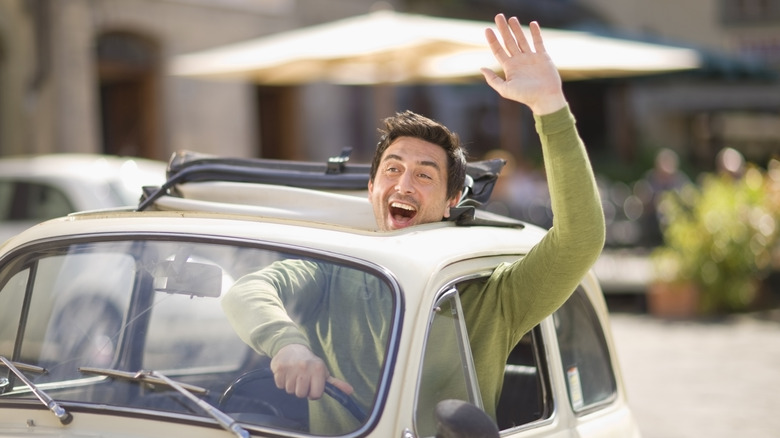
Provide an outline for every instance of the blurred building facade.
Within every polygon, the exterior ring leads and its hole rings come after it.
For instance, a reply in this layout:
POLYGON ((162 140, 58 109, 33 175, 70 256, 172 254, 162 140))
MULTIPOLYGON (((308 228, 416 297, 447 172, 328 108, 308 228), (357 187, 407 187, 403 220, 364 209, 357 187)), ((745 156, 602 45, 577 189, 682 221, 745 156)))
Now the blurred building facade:
POLYGON ((639 0, 579 0, 598 12, 610 29, 628 36, 657 41, 669 41, 682 43, 702 51, 706 59, 705 71, 699 75, 635 87, 631 95, 634 117, 645 123, 644 132, 658 133, 654 141, 661 147, 670 146, 691 160, 714 164, 714 158, 721 149, 729 147, 737 149, 748 159, 762 165, 771 157, 780 154, 780 88, 775 75, 780 71, 780 2, 760 0, 659 0, 650 2, 639 0))
MULTIPOLYGON (((179 78, 166 75, 166 62, 177 55, 369 12, 376 7, 489 21, 496 12, 505 12, 549 26, 609 31, 633 38, 689 44, 707 52, 727 54, 711 56, 706 70, 696 74, 567 83, 566 90, 586 142, 594 157, 608 157, 627 164, 637 159, 643 147, 672 148, 683 158, 708 164, 723 145, 737 148, 749 159, 760 161, 780 149, 780 86, 751 67, 756 60, 778 71, 779 2, 742 0, 611 1, 607 0, 403 0, 380 2, 349 0, 8 0, 0 1, 0 155, 53 152, 95 152, 165 159, 178 148, 223 155, 317 160, 337 153, 344 146, 357 147, 357 159, 369 159, 378 118, 384 115, 376 107, 377 100, 388 97, 388 89, 314 84, 302 87, 265 87, 252 84, 179 78)), ((459 131, 466 142, 475 146, 474 157, 500 146, 508 131, 495 122, 503 114, 529 120, 525 109, 502 102, 483 84, 447 87, 398 87, 391 98, 398 109, 410 108, 436 118, 459 131)), ((519 142, 509 151, 520 158, 535 151, 532 123, 522 123, 509 134, 519 142)))
POLYGON ((4 0, 0 4, 0 155, 76 152, 104 153, 166 159, 175 150, 188 149, 234 156, 257 155, 257 109, 254 86, 238 83, 189 80, 166 75, 166 62, 175 55, 200 50, 368 11, 371 3, 359 0, 164 0, 4 0))

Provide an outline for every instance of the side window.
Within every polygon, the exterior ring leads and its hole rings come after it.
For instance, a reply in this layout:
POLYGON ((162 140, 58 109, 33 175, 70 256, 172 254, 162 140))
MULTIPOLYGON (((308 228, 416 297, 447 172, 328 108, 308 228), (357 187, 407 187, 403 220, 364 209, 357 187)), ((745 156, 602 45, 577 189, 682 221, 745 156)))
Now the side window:
POLYGON ((17 195, 26 202, 27 208, 25 217, 19 219, 23 219, 41 221, 70 214, 74 209, 62 191, 55 187, 43 184, 29 183, 19 183, 17 186, 18 191, 17 195))
POLYGON ((5 221, 10 220, 11 215, 12 211, 12 206, 13 192, 14 184, 9 181, 4 181, 0 180, 0 220, 5 221))
POLYGON ((111 365, 117 351, 123 316, 129 303, 135 277, 136 263, 131 255, 119 253, 79 253, 75 250, 65 255, 55 255, 38 260, 25 335, 21 352, 26 361, 46 367, 49 372, 40 379, 69 379, 81 377, 76 367, 85 366, 107 367, 111 365), (109 277, 101 273, 110 271, 109 277), (88 308, 92 312, 83 312, 88 308))
POLYGON ((616 383, 606 342, 599 320, 583 289, 579 287, 572 296, 554 315, 554 320, 567 387, 571 404, 574 411, 579 413, 612 399, 616 393, 616 383))
POLYGON ((7 221, 41 221, 69 214, 75 209, 62 191, 55 187, 43 184, 22 182, 1 181, 0 186, 0 206, 2 210, 0 218, 7 221))
POLYGON ((13 357, 14 347, 18 331, 25 292, 28 283, 29 269, 26 269, 15 274, 0 290, 0 355, 4 356, 10 359, 13 357))
POLYGON ((447 399, 459 399, 481 406, 476 381, 473 373, 474 369, 464 321, 458 295, 456 289, 451 289, 440 298, 433 310, 427 334, 415 414, 415 423, 418 436, 436 436, 436 426, 434 414, 437 403, 447 399))
POLYGON ((503 386, 496 413, 498 427, 502 430, 518 426, 549 417, 552 411, 552 402, 550 396, 550 391, 546 390, 549 384, 545 370, 547 369, 542 350, 540 330, 538 326, 530 332, 525 334, 509 355, 505 368, 503 386))

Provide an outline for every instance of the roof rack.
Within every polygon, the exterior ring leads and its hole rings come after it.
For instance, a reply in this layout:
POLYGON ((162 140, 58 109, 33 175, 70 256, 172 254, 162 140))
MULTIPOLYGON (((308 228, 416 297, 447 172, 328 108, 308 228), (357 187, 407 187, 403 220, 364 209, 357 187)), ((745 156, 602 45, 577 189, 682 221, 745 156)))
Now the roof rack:
MULTIPOLYGON (((344 148, 339 156, 329 158, 325 163, 254 158, 236 158, 222 157, 189 151, 179 151, 173 154, 168 165, 166 182, 159 187, 145 187, 137 211, 144 211, 162 196, 182 196, 174 189, 177 185, 193 182, 222 181, 278 185, 319 190, 338 190, 353 191, 366 189, 370 176, 370 165, 349 163, 350 148, 344 148)), ((461 199, 453 210, 450 219, 462 225, 489 225, 522 226, 521 222, 476 210, 490 197, 499 173, 505 162, 502 158, 468 163, 466 182, 461 199)))

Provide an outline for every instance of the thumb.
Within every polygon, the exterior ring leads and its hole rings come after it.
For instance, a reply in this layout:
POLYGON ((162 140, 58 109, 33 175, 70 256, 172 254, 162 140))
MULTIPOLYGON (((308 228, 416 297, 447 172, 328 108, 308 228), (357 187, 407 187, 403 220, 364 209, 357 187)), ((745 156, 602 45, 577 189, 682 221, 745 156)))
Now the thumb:
POLYGON ((350 384, 345 381, 332 376, 327 377, 327 381, 339 389, 346 394, 350 395, 354 392, 354 388, 350 384))
POLYGON ((488 84, 494 88, 504 82, 504 79, 502 78, 489 68, 484 67, 480 69, 480 70, 488 84))
POLYGON ((497 92, 503 97, 505 97, 504 94, 505 85, 506 81, 492 70, 487 68, 481 68, 480 70, 484 77, 488 85, 497 92))

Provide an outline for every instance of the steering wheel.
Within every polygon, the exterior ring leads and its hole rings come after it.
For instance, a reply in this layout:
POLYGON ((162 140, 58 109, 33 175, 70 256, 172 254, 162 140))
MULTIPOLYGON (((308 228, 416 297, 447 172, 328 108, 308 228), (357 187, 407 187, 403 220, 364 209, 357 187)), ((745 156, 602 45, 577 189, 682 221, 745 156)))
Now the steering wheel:
MULTIPOLYGON (((221 410, 238 390, 246 385, 265 379, 273 379, 273 372, 267 367, 253 370, 243 374, 234 380, 226 389, 219 399, 218 405, 221 410)), ((354 398, 347 394, 337 387, 326 381, 325 389, 325 393, 341 404, 352 415, 362 424, 366 420, 368 416, 362 408, 355 402, 354 398)), ((289 419, 282 411, 267 401, 262 400, 257 402, 272 415, 284 419, 289 419)), ((285 391, 283 394, 289 396, 285 391)), ((305 401, 305 399, 295 399, 305 401)), ((277 389, 274 383, 274 389, 277 389)))
POLYGON ((325 387, 325 393, 345 407, 348 412, 362 424, 365 422, 368 416, 359 405, 355 402, 354 398, 347 394, 337 387, 329 382, 326 382, 325 387))
MULTIPOLYGON (((241 375, 230 383, 220 397, 217 405, 220 410, 225 410, 228 402, 235 394, 237 390, 245 385, 267 379, 273 379, 274 375, 270 368, 258 368, 258 369, 250 371, 241 375)), ((253 408, 259 406, 258 413, 270 415, 275 417, 287 419, 287 417, 280 409, 269 402, 270 401, 253 398, 252 400, 253 408)))

